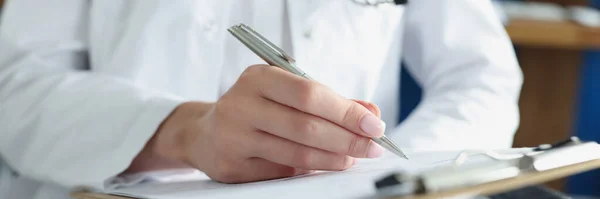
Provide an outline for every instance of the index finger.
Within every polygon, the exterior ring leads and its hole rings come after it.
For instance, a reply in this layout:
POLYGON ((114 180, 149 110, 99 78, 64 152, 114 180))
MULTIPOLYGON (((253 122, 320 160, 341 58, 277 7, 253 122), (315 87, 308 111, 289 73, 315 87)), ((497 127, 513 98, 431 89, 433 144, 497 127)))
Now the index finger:
POLYGON ((327 87, 319 83, 304 78, 273 66, 265 66, 256 71, 260 74, 262 78, 257 78, 257 87, 261 96, 265 98, 294 108, 301 111, 320 117, 336 124, 350 131, 364 136, 377 138, 382 136, 385 129, 385 123, 363 106, 355 101, 342 97, 327 87))

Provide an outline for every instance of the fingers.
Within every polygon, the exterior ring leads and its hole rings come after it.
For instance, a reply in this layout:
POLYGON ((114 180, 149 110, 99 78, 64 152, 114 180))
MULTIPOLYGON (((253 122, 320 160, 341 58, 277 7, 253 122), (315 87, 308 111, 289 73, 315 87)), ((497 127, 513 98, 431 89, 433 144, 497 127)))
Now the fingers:
POLYGON ((248 173, 248 178, 253 179, 263 180, 267 180, 286 177, 289 177, 306 174, 313 172, 310 170, 306 170, 292 167, 271 162, 261 158, 252 158, 248 160, 248 165, 247 169, 248 173))
POLYGON ((369 138, 351 132, 335 124, 323 119, 297 110, 274 102, 262 99, 258 106, 260 111, 256 113, 255 121, 252 122, 258 129, 288 140, 311 147, 331 152, 350 156, 358 158, 376 158, 383 154, 385 150, 369 138), (271 118, 266 120, 263 118, 271 118))
POLYGON ((341 154, 337 154, 299 144, 264 132, 253 132, 257 135, 251 136, 256 139, 253 143, 255 143, 254 150, 248 152, 256 157, 261 158, 276 163, 306 170, 324 170, 337 171, 346 169, 352 166, 354 162, 354 158, 341 154))
POLYGON ((241 183, 259 181, 276 179, 296 176, 306 174, 312 172, 309 170, 305 170, 283 165, 275 163, 259 158, 251 158, 240 163, 235 170, 227 171, 230 173, 223 175, 214 177, 220 181, 226 183, 241 183))
POLYGON ((254 66, 248 69, 247 76, 257 76, 249 79, 254 79, 255 88, 259 88, 258 92, 262 97, 313 115, 320 117, 336 124, 352 132, 369 137, 381 137, 385 129, 385 123, 363 106, 357 102, 343 98, 325 86, 301 77, 273 66, 254 66))

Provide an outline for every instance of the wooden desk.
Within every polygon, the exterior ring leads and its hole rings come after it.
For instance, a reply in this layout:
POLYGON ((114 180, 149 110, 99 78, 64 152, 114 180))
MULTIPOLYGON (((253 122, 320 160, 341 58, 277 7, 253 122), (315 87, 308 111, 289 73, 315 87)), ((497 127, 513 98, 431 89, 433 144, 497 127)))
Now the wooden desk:
POLYGON ((600 28, 590 28, 582 26, 573 22, 556 22, 529 20, 512 20, 506 29, 515 45, 522 46, 542 48, 565 49, 578 50, 594 48, 600 48, 600 28))

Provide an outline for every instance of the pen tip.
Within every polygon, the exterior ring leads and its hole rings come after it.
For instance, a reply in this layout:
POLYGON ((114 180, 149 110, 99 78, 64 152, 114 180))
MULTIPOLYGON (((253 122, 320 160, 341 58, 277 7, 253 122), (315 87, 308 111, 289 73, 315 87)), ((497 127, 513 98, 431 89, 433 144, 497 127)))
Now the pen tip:
POLYGON ((395 143, 390 139, 384 135, 380 139, 376 140, 376 142, 386 148, 393 153, 407 160, 410 158, 398 147, 396 143, 395 143))
POLYGON ((393 154, 394 153, 399 156, 407 160, 409 159, 409 157, 401 151, 399 150, 393 150, 393 154))

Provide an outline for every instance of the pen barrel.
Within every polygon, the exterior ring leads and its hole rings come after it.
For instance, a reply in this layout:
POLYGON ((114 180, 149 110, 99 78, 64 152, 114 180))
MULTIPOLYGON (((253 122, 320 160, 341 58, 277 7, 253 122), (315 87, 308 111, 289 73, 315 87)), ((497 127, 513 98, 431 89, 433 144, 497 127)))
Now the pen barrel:
POLYGON ((290 63, 286 61, 279 61, 281 62, 279 66, 277 66, 287 71, 302 77, 307 79, 312 80, 312 76, 311 78, 308 74, 297 67, 296 67, 294 63, 290 63))
POLYGON ((264 44, 271 44, 270 42, 248 27, 246 26, 235 26, 227 30, 242 43, 268 64, 272 66, 278 67, 282 69, 307 79, 312 79, 309 75, 300 69, 301 68, 296 67, 293 60, 288 60, 282 56, 285 56, 280 53, 275 53, 274 50, 280 50, 277 46, 268 46, 264 44))

